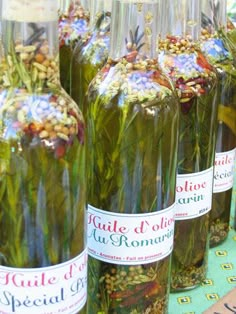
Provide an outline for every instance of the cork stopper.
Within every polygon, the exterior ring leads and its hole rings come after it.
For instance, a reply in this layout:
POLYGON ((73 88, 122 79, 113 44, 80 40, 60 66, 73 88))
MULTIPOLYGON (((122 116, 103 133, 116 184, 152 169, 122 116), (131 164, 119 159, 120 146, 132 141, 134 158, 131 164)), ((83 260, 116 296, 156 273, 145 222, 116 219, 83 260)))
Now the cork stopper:
POLYGON ((57 14, 58 5, 57 1, 53 0, 2 0, 2 19, 7 20, 19 22, 46 22, 57 21, 58 17, 57 14))

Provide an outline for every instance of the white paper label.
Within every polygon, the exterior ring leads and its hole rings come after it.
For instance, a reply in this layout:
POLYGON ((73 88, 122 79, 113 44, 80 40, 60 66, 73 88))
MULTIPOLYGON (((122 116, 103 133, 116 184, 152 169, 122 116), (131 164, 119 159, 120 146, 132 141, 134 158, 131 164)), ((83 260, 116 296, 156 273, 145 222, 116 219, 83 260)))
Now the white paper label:
POLYGON ((207 213, 211 210, 212 205, 213 183, 213 167, 209 169, 201 172, 189 174, 177 175, 176 192, 176 205, 175 220, 181 220, 190 219, 199 217, 207 213))
POLYGON ((174 226, 174 212, 175 204, 170 207, 159 212, 143 214, 124 214, 109 212, 95 208, 89 204, 88 213, 88 254, 97 259, 106 262, 115 264, 132 265, 137 265, 150 263, 158 261, 170 255, 173 248, 174 226))
POLYGON ((58 5, 56 0, 2 0, 2 18, 8 20, 20 22, 44 22, 57 21, 58 17, 57 13, 57 9, 58 5))
POLYGON ((87 296, 87 251, 83 251, 79 256, 67 262, 53 266, 42 268, 19 269, 0 266, 0 314, 10 314, 14 313, 23 314, 56 314, 60 313, 69 314, 76 314, 82 309, 86 302, 87 296))
POLYGON ((214 193, 218 193, 226 191, 232 188, 233 187, 234 175, 234 165, 236 153, 236 149, 227 152, 217 153, 216 154, 215 158, 214 179, 214 184, 213 191, 214 193))

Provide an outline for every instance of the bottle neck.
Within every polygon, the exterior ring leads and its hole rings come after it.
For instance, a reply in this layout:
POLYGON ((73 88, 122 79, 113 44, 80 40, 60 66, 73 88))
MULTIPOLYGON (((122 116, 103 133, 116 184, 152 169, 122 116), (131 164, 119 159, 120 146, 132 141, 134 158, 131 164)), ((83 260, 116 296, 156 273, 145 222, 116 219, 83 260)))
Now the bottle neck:
POLYGON ((202 0, 202 9, 201 20, 202 28, 207 30, 209 33, 214 34, 218 29, 222 29, 222 28, 226 30, 227 26, 227 9, 226 0, 202 0))
POLYGON ((52 86, 59 85, 59 56, 58 29, 57 2, 54 0, 37 0, 37 2, 31 1, 11 0, 2 0, 3 7, 2 12, 3 43, 5 59, 9 65, 7 70, 11 75, 7 76, 11 79, 5 83, 11 87, 27 88, 30 92, 34 89, 40 89, 52 86))
POLYGON ((199 40, 201 27, 200 24, 200 0, 163 0, 162 27, 162 31, 161 35, 163 39, 164 38, 169 35, 184 38, 190 38, 195 41, 199 40))
POLYGON ((70 5, 71 1, 69 0, 59 0, 59 10, 60 14, 67 13, 69 10, 70 5))
POLYGON ((112 7, 111 36, 110 59, 116 60, 121 58, 130 54, 137 54, 143 58, 156 59, 158 54, 158 39, 160 32, 160 21, 159 17, 160 11, 161 1, 157 0, 146 1, 146 0, 139 1, 129 0, 113 0, 112 7))
POLYGON ((80 17, 80 14, 83 15, 85 11, 87 15, 90 9, 90 0, 60 0, 59 5, 59 15, 64 15, 73 18, 73 16, 80 17))
POLYGON ((89 27, 92 31, 97 24, 102 16, 104 16, 105 17, 108 13, 111 14, 112 0, 90 0, 90 23, 89 27))
POLYGON ((88 10, 89 12, 90 8, 90 4, 91 0, 80 0, 81 5, 84 10, 88 10))

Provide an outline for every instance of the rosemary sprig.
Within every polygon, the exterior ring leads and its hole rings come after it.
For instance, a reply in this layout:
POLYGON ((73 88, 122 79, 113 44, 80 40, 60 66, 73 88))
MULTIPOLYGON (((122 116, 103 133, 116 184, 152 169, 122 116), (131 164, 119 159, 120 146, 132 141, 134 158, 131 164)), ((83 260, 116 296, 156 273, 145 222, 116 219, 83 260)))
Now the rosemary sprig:
POLYGON ((131 29, 129 32, 129 41, 127 37, 126 36, 125 41, 127 49, 128 52, 133 51, 140 51, 140 49, 145 45, 144 41, 143 43, 140 43, 144 36, 144 32, 143 31, 140 35, 139 32, 139 27, 138 25, 135 31, 133 35, 133 33, 131 29))

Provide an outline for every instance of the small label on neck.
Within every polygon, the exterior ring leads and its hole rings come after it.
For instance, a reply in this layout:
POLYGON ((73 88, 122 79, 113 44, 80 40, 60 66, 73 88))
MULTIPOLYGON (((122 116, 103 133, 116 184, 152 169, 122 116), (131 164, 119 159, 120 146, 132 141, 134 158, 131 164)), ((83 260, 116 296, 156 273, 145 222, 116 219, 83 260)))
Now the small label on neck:
POLYGON ((14 21, 19 22, 42 22, 57 21, 58 18, 57 13, 57 1, 53 0, 3 0, 2 5, 2 19, 14 21))

